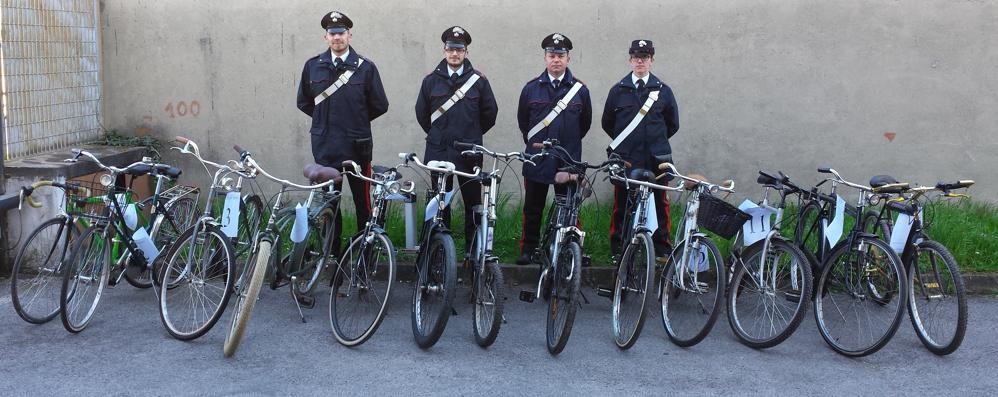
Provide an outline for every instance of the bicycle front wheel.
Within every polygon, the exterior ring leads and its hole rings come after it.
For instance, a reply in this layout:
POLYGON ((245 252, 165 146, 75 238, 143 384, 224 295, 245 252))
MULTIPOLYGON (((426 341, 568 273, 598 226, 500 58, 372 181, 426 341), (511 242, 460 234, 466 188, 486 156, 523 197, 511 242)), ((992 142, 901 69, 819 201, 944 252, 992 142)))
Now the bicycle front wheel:
POLYGON ((46 220, 30 234, 18 252, 11 274, 11 302, 19 316, 29 323, 38 324, 46 323, 58 315, 60 306, 60 294, 63 274, 62 265, 69 255, 72 241, 80 234, 76 224, 69 224, 69 218, 61 216, 46 220))
POLYGON ((354 239, 344 253, 333 276, 333 285, 331 289, 329 310, 330 322, 333 333, 338 342, 346 346, 357 346, 368 340, 377 330, 384 318, 392 288, 394 284, 396 267, 394 249, 390 239, 383 232, 369 236, 359 236, 354 239))
POLYGON ((957 262, 950 252, 941 244, 932 240, 924 240, 917 244, 918 249, 913 266, 908 267, 909 275, 908 313, 917 335, 926 348, 936 355, 948 355, 960 347, 965 334, 968 314, 964 283, 957 262))
POLYGON ((582 248, 576 241, 569 241, 562 244, 557 255, 557 263, 553 269, 553 274, 549 274, 551 290, 548 302, 548 311, 546 333, 547 347, 551 355, 557 355, 564 349, 571 334, 578 305, 578 298, 581 280, 582 248))
POLYGON ((449 234, 436 232, 431 236, 427 249, 424 253, 423 263, 418 270, 418 279, 414 289, 411 321, 415 340, 418 346, 425 349, 433 346, 439 339, 443 332, 451 313, 453 298, 456 287, 456 267, 455 250, 453 240, 449 234))
POLYGON ((501 269, 497 260, 488 260, 481 269, 476 269, 476 275, 475 279, 473 328, 476 342, 480 347, 487 347, 494 343, 499 332, 503 317, 504 293, 504 279, 501 269))
POLYGON ((265 239, 260 239, 256 253, 251 257, 253 266, 248 268, 241 276, 236 291, 236 302, 229 329, 223 345, 223 353, 225 357, 231 357, 235 352, 244 335, 254 307, 260 292, 265 276, 272 249, 272 242, 265 239))
POLYGON ((63 280, 60 298, 60 314, 64 326, 69 332, 77 333, 83 330, 92 319, 98 305, 109 276, 110 266, 110 238, 103 233, 103 229, 96 227, 90 227, 84 231, 76 242, 67 260, 63 265, 63 280))
POLYGON ((796 246, 784 240, 773 238, 769 243, 767 252, 763 252, 764 241, 757 242, 746 249, 738 260, 737 269, 729 284, 727 306, 729 324, 741 343, 754 348, 768 348, 778 345, 791 336, 803 320, 811 294, 813 280, 808 260, 796 246))
POLYGON ((688 242, 679 243, 673 251, 660 279, 659 291, 661 302, 662 321, 670 340, 678 346, 687 347, 695 345, 703 340, 709 333, 718 316, 724 292, 725 284, 724 268, 719 250, 713 242, 706 237, 695 236, 688 242), (686 263, 679 263, 685 255, 686 263))
POLYGON ((229 239, 217 225, 204 224, 199 228, 192 227, 181 234, 165 256, 165 262, 160 269, 157 282, 160 287, 160 317, 169 334, 178 340, 193 340, 207 333, 217 322, 224 311, 229 299, 234 277, 235 257, 229 239))
POLYGON ((621 349, 627 349, 633 346, 641 332, 646 315, 647 298, 654 272, 655 255, 650 233, 644 232, 635 235, 633 240, 626 247, 618 265, 614 290, 612 309, 612 324, 615 344, 621 349))
POLYGON ((816 288, 815 299, 815 317, 821 335, 832 349, 843 355, 854 357, 866 356, 877 351, 887 344, 897 330, 905 309, 906 300, 908 283, 898 257, 888 245, 880 239, 869 237, 855 237, 851 245, 845 242, 837 245, 832 251, 824 266, 816 288))

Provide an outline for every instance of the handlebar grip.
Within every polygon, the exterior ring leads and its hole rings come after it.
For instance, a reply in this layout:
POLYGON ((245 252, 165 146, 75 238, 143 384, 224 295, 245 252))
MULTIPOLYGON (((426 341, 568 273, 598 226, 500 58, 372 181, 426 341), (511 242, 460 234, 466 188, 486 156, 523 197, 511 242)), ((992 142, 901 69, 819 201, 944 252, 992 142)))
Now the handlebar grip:
POLYGON ((458 141, 454 141, 452 144, 453 148, 458 149, 474 149, 474 145, 472 144, 467 143, 458 141))
POLYGON ((542 143, 533 143, 531 146, 532 148, 537 149, 544 149, 545 147, 546 146, 542 143))
POLYGON ((829 167, 820 167, 816 170, 820 173, 831 173, 831 168, 829 167))
POLYGON ((174 140, 182 144, 186 144, 190 141, 188 138, 181 136, 176 136, 174 140))
POLYGON ((237 145, 233 145, 233 149, 238 153, 241 155, 243 155, 241 154, 247 151, 240 146, 241 145, 235 144, 237 145))
POLYGON ((671 168, 671 169, 675 170, 675 168, 672 164, 668 162, 664 162, 664 163, 659 164, 658 169, 662 171, 663 171, 667 170, 671 168))

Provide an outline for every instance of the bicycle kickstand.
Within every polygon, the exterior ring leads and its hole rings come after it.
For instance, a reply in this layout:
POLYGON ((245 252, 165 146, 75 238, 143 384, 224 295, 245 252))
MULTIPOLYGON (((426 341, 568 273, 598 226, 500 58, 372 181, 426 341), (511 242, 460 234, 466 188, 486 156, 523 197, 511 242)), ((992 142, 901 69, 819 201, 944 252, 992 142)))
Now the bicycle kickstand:
POLYGON ((303 313, 302 308, 302 304, 303 304, 310 308, 314 306, 314 298, 307 296, 297 294, 295 287, 296 277, 292 275, 289 289, 291 293, 292 300, 293 300, 299 313, 302 323, 308 323, 303 313))

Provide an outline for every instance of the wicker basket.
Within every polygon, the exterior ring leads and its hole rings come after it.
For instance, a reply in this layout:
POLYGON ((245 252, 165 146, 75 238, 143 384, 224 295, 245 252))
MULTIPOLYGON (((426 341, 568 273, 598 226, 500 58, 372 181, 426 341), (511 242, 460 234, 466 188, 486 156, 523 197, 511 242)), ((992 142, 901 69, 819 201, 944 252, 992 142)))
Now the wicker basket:
POLYGON ((699 205, 697 219, 698 225, 726 239, 732 238, 741 228, 743 224, 751 218, 751 216, 721 199, 709 194, 702 193, 699 197, 699 205))

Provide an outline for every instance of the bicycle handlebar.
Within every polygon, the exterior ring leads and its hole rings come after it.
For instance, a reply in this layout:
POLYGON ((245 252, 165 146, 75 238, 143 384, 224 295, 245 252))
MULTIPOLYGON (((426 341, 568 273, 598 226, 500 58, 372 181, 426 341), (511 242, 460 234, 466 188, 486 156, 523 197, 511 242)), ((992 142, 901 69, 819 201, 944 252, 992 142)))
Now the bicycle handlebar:
POLYGON ((833 178, 829 178, 835 183, 838 183, 864 191, 870 192, 874 192, 872 187, 847 181, 834 169, 829 167, 820 167, 816 170, 820 173, 828 173, 833 175, 833 178))
POLYGON ((673 164, 667 162, 659 165, 658 169, 665 172, 656 179, 660 179, 668 175, 672 175, 680 178, 684 180, 695 184, 704 186, 709 192, 722 191, 730 193, 734 193, 734 180, 728 180, 724 181, 720 184, 714 184, 707 181, 680 174, 673 164))
POLYGON ((285 186, 306 190, 320 189, 336 182, 332 179, 322 183, 313 185, 303 185, 292 182, 288 180, 278 178, 269 173, 258 164, 249 152, 238 145, 234 145, 233 149, 240 153, 241 158, 244 164, 248 165, 247 170, 248 168, 253 175, 257 172, 271 180, 285 186))
POLYGON ((479 167, 474 167, 474 173, 471 174, 459 171, 455 169, 453 163, 431 161, 429 165, 422 162, 415 153, 400 153, 400 158, 404 161, 403 166, 409 166, 408 163, 413 162, 417 167, 428 171, 448 174, 452 174, 468 178, 477 178, 481 172, 479 167), (434 164, 442 163, 443 166, 438 166, 434 164))

